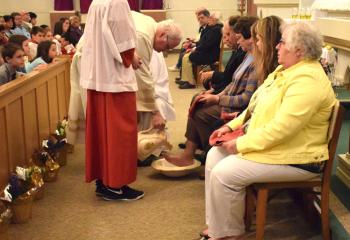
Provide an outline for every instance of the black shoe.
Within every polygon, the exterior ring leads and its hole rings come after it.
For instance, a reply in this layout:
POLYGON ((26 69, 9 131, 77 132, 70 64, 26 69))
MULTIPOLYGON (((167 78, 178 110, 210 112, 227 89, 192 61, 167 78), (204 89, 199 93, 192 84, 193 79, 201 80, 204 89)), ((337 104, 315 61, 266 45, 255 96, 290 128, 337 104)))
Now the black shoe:
POLYGON ((104 184, 103 184, 102 180, 98 179, 95 181, 96 187, 96 188, 95 192, 96 196, 103 196, 104 192, 105 194, 106 188, 104 184))
POLYGON ((204 152, 199 154, 194 154, 194 158, 202 163, 201 164, 201 165, 205 165, 207 154, 208 153, 204 152))
POLYGON ((102 197, 103 199, 108 201, 113 200, 132 201, 138 200, 142 198, 144 196, 144 192, 143 191, 139 191, 131 188, 126 185, 118 189, 114 188, 108 188, 110 187, 105 188, 107 189, 102 197))
POLYGON ((196 86, 189 83, 190 82, 186 82, 183 84, 179 85, 179 88, 182 89, 191 89, 196 88, 196 86))
POLYGON ((184 143, 179 143, 178 146, 180 149, 185 149, 186 148, 186 144, 184 143))
POLYGON ((153 155, 152 155, 150 156, 145 159, 141 161, 142 160, 137 160, 137 166, 140 167, 144 167, 151 166, 152 162, 159 159, 160 158, 153 155))

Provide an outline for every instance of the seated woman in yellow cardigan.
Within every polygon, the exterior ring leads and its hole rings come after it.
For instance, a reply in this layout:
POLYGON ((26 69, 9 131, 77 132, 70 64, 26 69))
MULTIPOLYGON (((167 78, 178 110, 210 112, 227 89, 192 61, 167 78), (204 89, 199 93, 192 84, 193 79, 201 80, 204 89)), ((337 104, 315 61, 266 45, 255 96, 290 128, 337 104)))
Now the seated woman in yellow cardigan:
POLYGON ((300 22, 288 24, 284 27, 281 42, 277 45, 279 66, 268 77, 253 95, 247 109, 238 117, 214 132, 213 134, 219 136, 246 124, 245 134, 210 150, 207 157, 205 178, 206 202, 206 221, 208 225, 208 234, 212 240, 229 240, 242 239, 245 232, 243 216, 245 208, 245 187, 253 183, 259 182, 304 181, 318 176, 322 170, 323 162, 328 159, 327 136, 331 112, 336 100, 330 82, 318 61, 322 50, 322 38, 318 31, 306 23, 300 22))

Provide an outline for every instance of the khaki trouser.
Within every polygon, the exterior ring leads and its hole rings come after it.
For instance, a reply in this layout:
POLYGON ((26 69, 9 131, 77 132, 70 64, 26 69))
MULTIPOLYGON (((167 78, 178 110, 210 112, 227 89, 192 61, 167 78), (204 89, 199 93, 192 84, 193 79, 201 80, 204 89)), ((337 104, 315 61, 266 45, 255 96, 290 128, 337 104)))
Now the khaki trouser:
POLYGON ((147 130, 152 127, 152 119, 153 115, 152 112, 142 112, 138 111, 137 114, 137 128, 138 132, 140 131, 147 130))
POLYGON ((196 85, 195 80, 193 74, 193 72, 192 63, 189 58, 190 53, 186 53, 183 57, 182 64, 182 73, 181 78, 183 81, 187 81, 191 84, 194 85, 196 85))
POLYGON ((244 234, 245 230, 244 222, 245 200, 245 187, 253 183, 262 182, 302 181, 308 180, 318 176, 317 174, 287 165, 283 165, 263 164, 243 159, 236 155, 229 154, 221 147, 213 147, 209 152, 207 156, 205 175, 206 212, 206 219, 209 229, 209 236, 215 238, 220 238, 228 236, 236 236, 244 234))

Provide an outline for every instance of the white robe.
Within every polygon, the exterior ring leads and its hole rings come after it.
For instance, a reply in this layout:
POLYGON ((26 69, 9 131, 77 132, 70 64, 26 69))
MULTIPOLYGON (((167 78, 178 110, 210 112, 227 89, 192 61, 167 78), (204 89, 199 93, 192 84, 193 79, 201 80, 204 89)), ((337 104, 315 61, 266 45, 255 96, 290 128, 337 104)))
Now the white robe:
POLYGON ((173 121, 176 119, 176 115, 172 99, 169 88, 169 78, 167 68, 163 54, 153 50, 150 66, 151 71, 153 78, 155 82, 155 93, 156 103, 162 117, 167 121, 173 121))
POLYGON ((85 119, 86 111, 86 94, 87 96, 86 89, 81 88, 80 84, 81 60, 82 44, 83 46, 84 37, 81 38, 77 45, 75 53, 72 60, 70 71, 70 79, 71 89, 69 107, 68 116, 69 122, 67 134, 67 142, 74 145, 76 141, 80 124, 79 123, 80 121, 85 119))

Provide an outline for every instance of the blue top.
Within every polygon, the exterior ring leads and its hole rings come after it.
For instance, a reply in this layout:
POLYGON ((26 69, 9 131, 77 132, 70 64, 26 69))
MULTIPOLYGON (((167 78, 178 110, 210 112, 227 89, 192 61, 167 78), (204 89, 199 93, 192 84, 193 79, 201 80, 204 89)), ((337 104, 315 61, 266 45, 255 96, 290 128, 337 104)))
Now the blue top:
POLYGON ((23 35, 29 39, 31 39, 31 36, 29 32, 22 26, 21 27, 17 26, 16 28, 11 30, 11 33, 14 35, 23 35))
POLYGON ((40 58, 37 58, 32 62, 28 65, 24 66, 26 67, 26 73, 30 73, 34 68, 41 64, 48 64, 41 58, 43 57, 38 57, 40 58))

